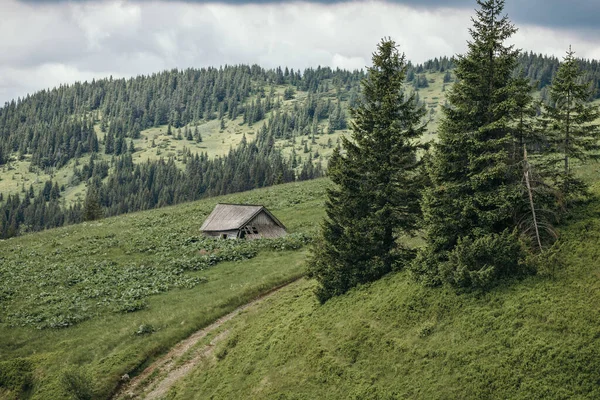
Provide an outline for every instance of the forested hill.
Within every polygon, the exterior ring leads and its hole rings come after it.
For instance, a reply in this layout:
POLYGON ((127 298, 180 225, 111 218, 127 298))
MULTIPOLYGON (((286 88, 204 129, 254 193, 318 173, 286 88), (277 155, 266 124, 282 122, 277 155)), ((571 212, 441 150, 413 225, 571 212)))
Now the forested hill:
POLYGON ((218 68, 175 70, 129 79, 108 79, 63 86, 50 90, 45 90, 20 100, 7 103, 0 111, 0 164, 6 163, 13 152, 18 152, 20 157, 30 153, 32 165, 42 167, 59 167, 81 154, 98 151, 97 139, 92 128, 94 123, 101 121, 101 127, 118 140, 122 138, 137 138, 143 129, 168 124, 176 128, 195 122, 227 118, 233 120, 239 115, 244 115, 244 122, 252 123, 261 120, 266 112, 276 105, 278 99, 268 91, 270 85, 289 85, 297 89, 313 93, 329 90, 325 85, 342 88, 356 86, 363 75, 358 71, 333 71, 328 68, 306 69, 302 75, 299 71, 283 69, 266 70, 257 66, 240 65, 218 68))
MULTIPOLYGON (((128 79, 107 79, 61 86, 6 103, 0 110, 0 238, 86 220, 179 203, 200 198, 322 176, 328 157, 348 130, 349 109, 360 100, 360 82, 366 73, 320 67, 302 71, 285 68, 265 69, 258 66, 238 65, 218 68, 174 70, 128 79)), ((429 108, 430 133, 436 130, 438 112, 445 101, 445 88, 453 82, 454 58, 441 57, 416 65, 408 64, 406 84, 409 91, 416 90, 418 103, 429 108)), ((547 99, 546 89, 558 69, 559 59, 524 52, 515 71, 538 83, 541 100, 547 99)), ((598 62, 580 60, 580 66, 595 89, 593 97, 599 98, 600 74, 598 62)))
POLYGON ((252 189, 290 181, 316 178, 323 175, 321 152, 331 151, 334 142, 347 127, 347 108, 358 100, 360 80, 365 76, 362 71, 346 71, 327 68, 308 69, 303 72, 280 68, 268 70, 255 66, 240 65, 218 68, 175 70, 129 79, 107 79, 65 86, 46 91, 10 103, 0 110, 0 167, 0 238, 81 221, 179 203, 209 196, 252 189), (319 135, 326 132, 330 135, 324 143, 318 143, 319 135), (296 145, 303 155, 296 155, 296 145))
MULTIPOLYGON (((347 95, 351 105, 358 97, 358 84, 364 75, 362 71, 333 70, 328 68, 307 69, 303 72, 280 68, 267 70, 258 66, 239 65, 217 68, 174 70, 128 79, 107 79, 61 86, 6 103, 0 110, 0 166, 9 161, 12 154, 31 155, 31 165, 39 167, 61 167, 70 160, 90 152, 98 151, 98 139, 94 133, 93 124, 100 123, 103 131, 107 130, 121 146, 126 138, 138 138, 142 130, 167 124, 177 128, 196 122, 227 118, 232 121, 242 114, 245 123, 251 124, 262 120, 271 109, 277 106, 281 99, 268 89, 276 85, 288 85, 296 90, 317 93, 335 89, 338 100, 347 95)), ((539 82, 540 90, 549 85, 558 68, 559 59, 525 52, 520 56, 517 70, 532 80, 539 82)), ((428 85, 420 74, 434 71, 445 72, 454 68, 453 60, 442 56, 410 68, 407 81, 418 88, 428 85)), ((600 97, 600 66, 597 60, 588 61, 580 60, 581 67, 585 72, 584 77, 594 86, 594 98, 600 97)), ((311 124, 315 114, 319 117, 328 117, 331 102, 325 106, 316 101, 304 112, 304 126, 311 124)))
MULTIPOLYGON (((547 56, 530 52, 524 52, 518 56, 518 65, 515 71, 515 75, 523 75, 531 81, 537 83, 537 87, 541 92, 541 97, 544 101, 548 99, 546 88, 550 85, 559 67, 561 60, 553 56, 547 56)), ((412 83, 414 87, 419 87, 419 78, 418 74, 435 71, 438 72, 445 72, 454 68, 454 60, 446 57, 433 59, 409 69, 408 81, 412 83)), ((579 59, 579 67, 582 72, 583 80, 590 83, 592 90, 592 97, 590 100, 600 98, 600 61, 579 59)), ((446 79, 450 79, 449 73, 446 79)))

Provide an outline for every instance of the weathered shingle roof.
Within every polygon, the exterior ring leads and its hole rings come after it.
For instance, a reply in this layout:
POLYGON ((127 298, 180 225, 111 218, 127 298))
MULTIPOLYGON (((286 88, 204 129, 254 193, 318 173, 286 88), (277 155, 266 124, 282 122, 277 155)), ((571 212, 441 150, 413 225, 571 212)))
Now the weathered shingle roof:
POLYGON ((285 229, 285 228, 265 207, 258 205, 222 204, 217 204, 214 209, 204 222, 200 229, 203 231, 223 231, 240 229, 245 225, 263 210, 272 218, 275 223, 285 229))

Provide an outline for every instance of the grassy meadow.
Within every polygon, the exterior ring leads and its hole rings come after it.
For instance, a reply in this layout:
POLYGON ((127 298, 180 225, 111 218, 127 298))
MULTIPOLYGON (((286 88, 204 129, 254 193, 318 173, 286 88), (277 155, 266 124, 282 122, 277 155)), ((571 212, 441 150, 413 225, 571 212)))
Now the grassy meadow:
POLYGON ((76 386, 93 393, 94 398, 108 398, 124 373, 140 370, 147 363, 185 337, 269 289, 303 276, 307 249, 305 245, 323 217, 322 203, 327 180, 296 183, 138 213, 36 233, 0 242, 0 398, 56 399, 69 397, 67 380, 75 381, 76 386), (209 240, 202 237, 199 230, 201 223, 217 202, 256 203, 265 204, 288 228, 291 234, 286 239, 246 242, 209 240))

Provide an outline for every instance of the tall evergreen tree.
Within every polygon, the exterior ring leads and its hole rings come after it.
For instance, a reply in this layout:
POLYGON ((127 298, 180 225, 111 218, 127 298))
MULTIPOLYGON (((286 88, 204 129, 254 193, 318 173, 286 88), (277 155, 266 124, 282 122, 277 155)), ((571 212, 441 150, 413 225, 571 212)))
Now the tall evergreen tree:
POLYGON ((591 88, 589 82, 582 82, 582 75, 578 61, 574 56, 574 51, 569 47, 567 54, 559 68, 550 88, 550 103, 544 107, 544 119, 550 144, 550 155, 546 158, 545 173, 549 175, 567 198, 576 196, 585 192, 586 188, 585 184, 574 176, 571 166, 571 159, 583 161, 589 158, 600 158, 597 152, 600 148, 598 140, 600 136, 599 125, 593 123, 600 115, 598 107, 588 103, 591 96, 591 88))
POLYGON ((110 132, 106 134, 105 143, 105 153, 108 154, 113 154, 115 150, 115 139, 112 133, 111 134, 110 132))
POLYGON ((364 98, 361 104, 350 112, 354 119, 352 123, 352 140, 343 137, 344 155, 336 149, 331 159, 328 173, 335 185, 328 193, 326 205, 327 218, 322 225, 321 238, 315 248, 309 274, 320 282, 316 295, 322 302, 333 296, 342 294, 358 284, 376 280, 400 264, 410 252, 397 243, 398 234, 411 232, 416 228, 419 211, 419 182, 415 177, 418 164, 416 153, 420 146, 417 141, 426 127, 421 122, 425 112, 424 108, 417 107, 413 95, 406 96, 403 89, 407 67, 404 56, 399 54, 395 43, 390 39, 382 39, 372 57, 373 64, 362 84, 364 98))
POLYGON ((83 208, 83 219, 86 221, 90 221, 102 218, 104 213, 103 212, 99 197, 98 190, 92 182, 90 182, 86 195, 83 208))
POLYGON ((467 54, 458 56, 455 71, 457 82, 448 95, 449 105, 443 109, 444 116, 439 128, 439 140, 428 167, 431 185, 425 192, 422 205, 425 223, 427 244, 413 264, 413 271, 429 284, 438 284, 444 281, 458 286, 483 287, 490 285, 498 278, 520 272, 521 245, 515 231, 517 210, 523 209, 524 198, 521 183, 522 172, 516 152, 512 151, 516 134, 513 98, 516 93, 523 93, 522 86, 516 85, 512 77, 519 51, 503 43, 517 30, 503 14, 504 0, 476 0, 481 9, 476 11, 467 54))

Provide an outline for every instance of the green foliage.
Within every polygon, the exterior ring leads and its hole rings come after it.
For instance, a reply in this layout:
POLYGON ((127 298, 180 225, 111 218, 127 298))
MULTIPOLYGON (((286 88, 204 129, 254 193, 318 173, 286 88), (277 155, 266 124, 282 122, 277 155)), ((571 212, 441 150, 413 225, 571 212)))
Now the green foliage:
POLYGON ((28 359, 18 358, 6 361, 0 361, 0 388, 3 388, 15 394, 15 398, 18 398, 20 394, 27 391, 33 385, 33 363, 28 359))
POLYGON ((444 75, 443 82, 446 83, 450 83, 452 80, 452 76, 450 71, 448 69, 444 75))
POLYGON ((429 83, 427 78, 425 74, 420 74, 415 77, 414 85, 415 89, 425 88, 429 87, 429 83))
POLYGON ((519 239, 519 235, 517 231, 511 233, 507 230, 499 234, 489 234, 472 239, 467 237, 459 239, 457 244, 449 254, 448 262, 441 265, 440 270, 443 280, 459 287, 479 289, 488 289, 501 279, 511 277, 523 275, 528 269, 523 265, 526 255, 526 251, 519 239))
POLYGON ((0 207, 0 238, 8 238, 29 230, 33 231, 83 221, 91 221, 110 216, 157 207, 161 207, 221 194, 237 192, 299 180, 306 180, 321 177, 323 173, 320 164, 313 165, 312 159, 305 160, 298 175, 295 170, 298 166, 285 159, 280 151, 273 146, 274 138, 265 128, 258 133, 256 139, 249 143, 242 141, 238 148, 230 150, 226 157, 209 159, 207 155, 194 154, 184 148, 185 170, 181 170, 174 157, 145 162, 141 165, 135 165, 131 152, 112 159, 112 174, 105 179, 108 174, 108 163, 94 162, 93 158, 78 174, 82 180, 89 180, 84 205, 79 203, 63 208, 57 200, 59 195, 58 186, 49 181, 37 197, 33 197, 33 188, 22 201, 19 196, 11 196, 8 202, 0 207))
POLYGON ((94 398, 93 385, 89 376, 86 371, 79 368, 73 367, 64 371, 62 375, 61 381, 64 391, 69 394, 71 399, 76 400, 90 400, 94 398))
MULTIPOLYGON (((128 80, 99 80, 89 83, 65 85, 50 91, 43 91, 0 108, 0 131, 7 132, 0 146, 0 166, 16 158, 21 182, 38 181, 42 174, 69 186, 64 201, 36 202, 33 195, 27 201, 20 195, 19 204, 12 202, 0 210, 0 238, 9 238, 19 234, 93 219, 102 214, 108 216, 172 204, 230 192, 246 190, 299 179, 311 179, 322 175, 322 161, 301 157, 292 169, 283 155, 286 140, 306 135, 314 128, 313 136, 321 132, 330 114, 335 114, 335 130, 345 129, 347 91, 356 91, 363 72, 318 68, 284 75, 281 69, 267 70, 259 67, 238 66, 184 71, 173 70, 128 80), (93 213, 84 218, 83 203, 87 181, 98 177, 103 181, 97 185, 103 213, 93 213), (261 123, 258 133, 238 126, 241 114, 249 116, 248 123, 261 123), (261 135, 261 143, 240 141, 240 133, 261 135), (282 102, 285 89, 300 94, 290 101, 282 102), (90 165, 78 168, 80 158, 89 155, 90 165), (104 132, 99 146, 96 132, 104 132), (166 160, 155 159, 166 153, 166 160), (218 116, 221 121, 209 122, 218 116), (238 123, 226 123, 225 118, 238 123), (107 182, 109 171, 112 179, 107 182)), ((14 196, 23 187, 2 182, 0 188, 5 194, 14 196)))
POLYGON ((135 333, 137 335, 144 335, 153 333, 155 330, 155 328, 150 324, 141 324, 138 328, 135 333))
POLYGON ((590 158, 596 159, 600 158, 599 152, 600 126, 595 122, 600 116, 600 112, 597 106, 588 104, 591 94, 590 82, 582 82, 582 71, 570 47, 563 62, 560 66, 550 88, 550 102, 544 106, 543 122, 545 126, 549 148, 545 151, 549 154, 544 159, 544 168, 543 172, 563 193, 567 199, 576 198, 587 193, 587 187, 582 181, 576 178, 571 169, 571 160, 585 161, 590 158))
POLYGON ((46 399, 66 399, 68 394, 62 382, 63 370, 81 371, 93 390, 94 398, 109 398, 122 376, 137 371, 152 358, 168 349, 194 332, 273 288, 302 276, 309 243, 323 215, 322 203, 328 182, 323 179, 259 190, 91 222, 0 241, 0 358, 2 367, 23 358, 31 361, 36 367, 25 393, 0 387, 0 397, 46 399), (278 240, 230 241, 205 238, 198 230, 217 202, 263 204, 288 226, 291 234, 278 240), (129 304, 145 304, 143 309, 124 313, 129 304), (155 332, 135 334, 151 328, 155 332))
POLYGON ((554 242, 551 247, 547 248, 542 252, 528 255, 527 264, 534 268, 538 274, 552 278, 556 277, 557 273, 567 267, 567 258, 568 250, 563 249, 564 243, 560 240, 554 242))
POLYGON ((3 320, 12 326, 33 326, 39 329, 68 327, 105 312, 129 313, 147 308, 147 297, 177 288, 191 288, 206 282, 206 278, 185 274, 191 271, 203 271, 221 262, 247 260, 256 256, 261 250, 282 251, 299 249, 310 242, 310 237, 301 233, 293 234, 282 238, 251 241, 218 240, 201 236, 181 237, 177 235, 151 238, 152 229, 142 229, 138 232, 140 237, 121 240, 113 234, 89 237, 69 246, 62 245, 54 250, 51 256, 39 257, 42 245, 14 251, 5 256, 0 267, 0 274, 6 277, 3 284, 13 289, 3 295, 15 302, 7 313, 0 311, 3 320), (148 255, 146 261, 138 263, 120 263, 95 258, 111 248, 119 248, 128 253, 148 255))
POLYGON ((417 107, 414 96, 405 96, 403 89, 406 71, 405 58, 399 54, 394 41, 385 39, 379 43, 366 79, 362 82, 363 99, 360 105, 352 111, 352 141, 343 137, 344 156, 336 149, 330 161, 328 173, 335 186, 329 190, 326 206, 327 217, 322 227, 321 238, 313 250, 314 255, 309 268, 309 275, 317 279, 320 284, 316 295, 322 303, 333 296, 342 294, 358 284, 373 281, 388 273, 407 251, 396 242, 400 233, 412 233, 416 229, 419 216, 419 205, 420 181, 416 173, 419 164, 416 155, 419 146, 416 142, 425 130, 421 120, 425 113, 424 107, 417 107))
POLYGON ((284 100, 289 100, 293 99, 295 95, 295 90, 291 87, 289 87, 285 89, 284 94, 284 100))
POLYGON ((99 219, 103 217, 103 212, 102 207, 100 203, 100 199, 97 188, 95 187, 93 183, 90 183, 87 190, 83 208, 83 213, 82 217, 84 221, 91 221, 99 219))
MULTIPOLYGON (((512 231, 520 217, 518 211, 525 209, 526 199, 523 195, 519 153, 513 150, 519 129, 515 129, 520 110, 528 103, 530 89, 527 84, 517 84, 512 75, 517 62, 518 50, 503 44, 516 30, 506 16, 502 17, 504 0, 477 1, 479 5, 466 55, 459 56, 455 73, 458 80, 448 95, 449 106, 444 108, 444 117, 440 126, 438 142, 428 167, 431 186, 424 192, 423 205, 427 244, 413 265, 413 271, 427 283, 436 284, 446 280, 454 284, 472 283, 477 287, 478 279, 450 279, 450 275, 441 273, 439 266, 446 263, 454 249, 462 242, 464 246, 486 237, 497 245, 507 244, 506 254, 516 255, 510 241, 492 239, 506 230, 512 231), (515 103, 515 95, 522 95, 523 99, 519 108, 515 103)), ((469 271, 475 275, 479 273, 487 286, 491 284, 485 277, 498 277, 484 264, 479 263, 480 272, 469 271)))
MULTIPOLYGON (((237 338, 235 347, 228 346, 226 356, 216 362, 200 364, 188 378, 179 382, 167 396, 173 399, 271 399, 292 397, 296 399, 374 399, 378 398, 443 399, 594 399, 600 397, 597 372, 600 368, 600 330, 597 323, 598 307, 600 300, 600 266, 597 261, 600 247, 600 221, 595 217, 600 210, 600 203, 596 202, 576 209, 578 218, 561 227, 561 245, 545 263, 560 258, 563 266, 556 270, 554 276, 527 276, 517 283, 502 284, 490 290, 458 292, 448 288, 428 288, 414 282, 406 271, 400 271, 371 284, 361 286, 321 306, 314 299, 315 281, 301 281, 284 290, 265 303, 233 320, 226 329, 237 338)), ((489 243, 509 241, 509 245, 498 245, 503 249, 513 247, 512 232, 488 237, 489 243)), ((476 251, 485 255, 483 246, 476 251)))

